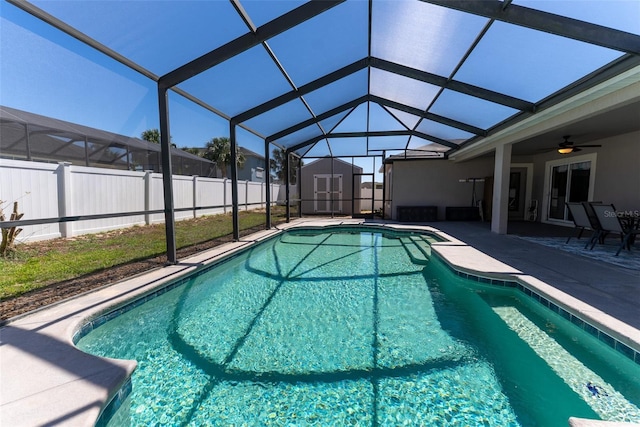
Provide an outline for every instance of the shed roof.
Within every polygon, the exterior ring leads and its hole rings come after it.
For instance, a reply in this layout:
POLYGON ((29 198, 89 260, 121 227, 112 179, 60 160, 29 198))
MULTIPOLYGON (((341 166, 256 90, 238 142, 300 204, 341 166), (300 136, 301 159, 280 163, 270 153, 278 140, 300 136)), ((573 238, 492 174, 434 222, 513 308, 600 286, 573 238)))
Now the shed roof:
MULTIPOLYGON (((303 169, 310 167, 317 166, 324 163, 331 162, 335 165, 336 163, 344 167, 350 168, 356 173, 361 173, 363 170, 363 168, 352 163, 350 163, 338 158, 333 159, 327 158, 319 158, 315 159, 309 163, 305 164, 300 167, 303 169)), ((330 168, 330 165, 325 167, 330 168)))

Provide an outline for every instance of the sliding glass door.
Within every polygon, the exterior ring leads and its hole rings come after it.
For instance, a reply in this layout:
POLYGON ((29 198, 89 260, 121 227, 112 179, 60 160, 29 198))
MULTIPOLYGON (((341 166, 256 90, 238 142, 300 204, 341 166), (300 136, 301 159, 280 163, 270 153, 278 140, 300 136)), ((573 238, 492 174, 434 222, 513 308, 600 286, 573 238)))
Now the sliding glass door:
POLYGON ((569 160, 557 161, 548 163, 548 172, 547 181, 549 186, 548 195, 548 205, 547 214, 549 220, 555 220, 566 221, 570 220, 569 213, 565 203, 570 202, 580 202, 590 200, 592 191, 594 167, 595 159, 591 160, 583 160, 576 157, 573 161, 569 160))
POLYGON ((552 168, 551 177, 551 182, 550 199, 548 217, 551 219, 556 219, 565 220, 565 205, 567 193, 567 186, 569 171, 568 165, 560 165, 552 168))

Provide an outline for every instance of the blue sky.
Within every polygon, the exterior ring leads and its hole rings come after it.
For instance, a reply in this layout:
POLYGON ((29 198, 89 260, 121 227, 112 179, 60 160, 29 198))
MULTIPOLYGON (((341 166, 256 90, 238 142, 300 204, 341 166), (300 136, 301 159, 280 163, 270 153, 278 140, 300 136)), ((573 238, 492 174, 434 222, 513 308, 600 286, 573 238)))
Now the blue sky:
MULTIPOLYGON (((0 2, 0 104, 27 111, 124 135, 139 137, 144 130, 159 127, 156 84, 151 80, 6 2, 0 2)), ((190 22, 191 28, 186 33, 172 32, 173 40, 163 40, 179 47, 173 51, 183 55, 173 55, 168 63, 149 55, 136 39, 142 26, 146 37, 160 36, 164 33, 149 34, 156 21, 161 21, 167 17, 150 18, 151 24, 140 25, 131 18, 135 13, 123 14, 119 7, 144 7, 144 13, 148 15, 149 7, 141 2, 95 2, 101 16, 108 24, 125 19, 123 25, 136 30, 113 43, 122 45, 125 52, 138 47, 139 56, 134 59, 157 74, 162 74, 208 51, 211 47, 198 46, 197 32, 206 29, 210 34, 211 22, 190 22), (191 44, 190 50, 181 48, 191 44)), ((229 126, 227 121, 173 92, 169 92, 172 141, 179 147, 203 146, 213 137, 229 135, 229 126)), ((74 14, 69 2, 33 2, 37 5, 62 18, 69 17, 84 31, 95 38, 115 31, 100 20, 90 20, 85 11, 74 14)), ((244 6, 251 13, 256 25, 260 25, 303 2, 276 2, 277 7, 265 8, 258 2, 249 2, 244 6)), ((241 35, 248 30, 234 12, 227 20, 237 20, 228 27, 219 29, 213 37, 219 45, 241 35)), ((237 132, 239 144, 260 154, 264 151, 264 140, 238 127, 237 132)), ((288 85, 282 85, 262 95, 267 99, 289 90, 288 85)), ((250 82, 241 82, 241 76, 237 76, 237 88, 258 86, 254 76, 248 76, 250 82)), ((229 2, 213 1, 210 7, 228 12, 231 7, 229 2)), ((372 160, 362 159, 356 162, 370 170, 372 160)), ((236 98, 245 98, 249 92, 247 88, 236 98)), ((255 106, 255 101, 248 100, 247 106, 255 106)), ((227 90, 227 83, 217 89, 227 90)), ((176 6, 182 2, 170 2, 176 6)), ((376 169, 381 165, 378 159, 376 169)))
MULTIPOLYGON (((139 137, 144 130, 158 127, 157 94, 154 82, 6 2, 0 2, 0 104, 125 135, 139 137)), ((92 1, 78 2, 33 0, 34 4, 65 20, 69 19, 80 30, 99 40, 109 40, 110 46, 157 74, 163 74, 200 55, 245 33, 247 29, 228 1, 190 2, 165 1, 153 4, 162 8, 161 14, 146 1, 92 1), (211 15, 219 18, 212 26, 211 15)), ((509 28, 497 23, 455 77, 464 81, 534 101, 617 57, 620 53, 542 34, 532 40, 530 30, 509 28), (544 42, 556 50, 535 51, 544 42), (539 79, 550 71, 554 79, 539 79)), ((434 59, 439 44, 447 43, 460 56, 485 22, 483 18, 452 16, 445 9, 440 17, 433 13, 433 7, 422 2, 377 1, 372 23, 403 40, 402 44, 386 44, 390 34, 374 35, 373 55, 419 68, 424 67, 444 76, 456 65, 457 57, 434 59), (414 63, 416 45, 431 52, 421 58, 434 63, 414 63), (426 46, 424 40, 438 40, 434 46, 426 46), (431 8, 428 14, 419 14, 426 8, 431 8), (410 11, 398 12, 405 5, 410 11)), ((366 55, 367 0, 351 0, 306 23, 304 32, 297 28, 273 38, 269 43, 298 86, 366 55)), ((183 88, 212 99, 229 114, 235 114, 289 90, 288 84, 258 46, 259 55, 246 52, 184 83, 183 88)), ((640 1, 513 0, 517 4, 563 14, 638 34, 640 30, 640 1)), ((179 147, 202 146, 212 137, 229 135, 229 126, 225 120, 174 93, 170 93, 171 137, 179 147)), ((485 128, 515 112, 502 106, 475 105, 484 101, 446 91, 433 106, 433 112, 449 116, 485 128), (471 110, 484 112, 482 116, 455 117, 471 110)), ((419 107, 437 92, 434 87, 385 72, 373 70, 371 93, 385 97, 399 97, 405 103, 419 107)), ((365 94, 367 90, 366 72, 362 72, 306 97, 312 108, 322 111, 365 94)), ((257 27, 304 2, 294 0, 269 2, 247 0, 242 3, 257 27)), ((247 123, 275 130, 273 119, 298 121, 293 103, 247 123)), ((423 122, 418 129, 445 139, 467 138, 471 136, 433 123, 423 122)), ((263 154, 263 140, 245 131, 238 130, 239 145, 263 154)), ((342 125, 342 131, 362 130, 363 110, 361 105, 342 125)), ((395 123, 379 108, 372 108, 372 114, 378 114, 377 124, 393 130, 395 123)))
MULTIPOLYGON (((139 137, 144 130, 158 127, 157 90, 153 81, 117 62, 9 4, 2 2, 0 6, 1 21, 0 48, 2 55, 0 74, 0 104, 23 110, 125 135, 139 137)), ((206 141, 216 136, 228 135, 229 131, 226 121, 172 92, 170 96, 171 131, 173 141, 179 146, 203 146, 206 141)), ((249 138, 244 131, 241 136, 249 138)))

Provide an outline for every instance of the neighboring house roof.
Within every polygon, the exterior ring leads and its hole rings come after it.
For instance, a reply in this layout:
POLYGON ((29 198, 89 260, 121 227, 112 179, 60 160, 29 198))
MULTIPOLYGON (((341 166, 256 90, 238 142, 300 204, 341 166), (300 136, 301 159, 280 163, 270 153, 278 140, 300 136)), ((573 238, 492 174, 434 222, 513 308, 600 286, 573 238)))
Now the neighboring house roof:
MULTIPOLYGON (((5 123, 9 122, 13 122, 41 128, 47 131, 51 143, 59 143, 53 136, 58 135, 67 137, 80 136, 85 137, 89 140, 93 140, 130 147, 132 150, 160 152, 161 148, 159 144, 147 141, 139 138, 122 135, 86 126, 28 112, 4 106, 0 106, 0 121, 5 123)), ((210 161, 172 146, 171 151, 172 156, 176 156, 210 163, 210 161)), ((41 151, 45 147, 40 147, 41 151)))
POLYGON ((252 157, 263 160, 265 159, 265 157, 248 149, 241 146, 238 147, 238 148, 245 156, 246 157, 252 157))
MULTIPOLYGON (((255 158, 264 160, 264 156, 263 156, 252 151, 241 146, 240 147, 239 145, 238 150, 243 153, 245 157, 253 157, 255 158)), ((193 149, 197 150, 200 155, 202 155, 206 152, 206 148, 204 147, 195 147, 191 148, 189 147, 190 150, 194 150, 193 149)))

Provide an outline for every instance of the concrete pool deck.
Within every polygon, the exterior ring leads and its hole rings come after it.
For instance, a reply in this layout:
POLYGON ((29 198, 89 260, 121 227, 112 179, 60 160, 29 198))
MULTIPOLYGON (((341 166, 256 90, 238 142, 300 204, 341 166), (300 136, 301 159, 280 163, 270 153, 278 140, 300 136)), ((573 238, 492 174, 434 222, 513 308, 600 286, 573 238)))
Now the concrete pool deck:
POLYGON ((509 236, 492 234, 488 229, 465 223, 435 223, 437 230, 430 227, 349 219, 301 219, 272 230, 266 230, 199 254, 176 265, 164 267, 12 320, 0 330, 0 425, 21 426, 50 425, 89 426, 94 424, 102 409, 126 381, 137 365, 134 361, 106 359, 88 355, 75 348, 72 337, 87 321, 131 300, 148 294, 183 275, 276 234, 281 230, 299 226, 323 226, 341 224, 387 225, 392 228, 437 231, 450 242, 436 243, 431 247, 453 267, 461 271, 499 279, 510 277, 585 318, 591 323, 636 351, 640 351, 640 317, 637 313, 640 305, 640 272, 579 257, 509 236))

